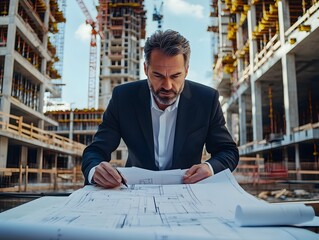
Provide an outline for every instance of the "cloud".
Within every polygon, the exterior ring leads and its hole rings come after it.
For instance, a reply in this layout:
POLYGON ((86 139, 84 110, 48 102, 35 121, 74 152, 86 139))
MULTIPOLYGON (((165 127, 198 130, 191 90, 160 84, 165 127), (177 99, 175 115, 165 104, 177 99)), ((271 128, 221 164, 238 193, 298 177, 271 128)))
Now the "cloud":
POLYGON ((91 37, 90 35, 91 33, 91 26, 84 23, 83 23, 80 25, 79 26, 75 32, 75 36, 78 40, 79 39, 84 42, 89 42, 91 37))
POLYGON ((204 8, 202 5, 198 4, 193 4, 189 3, 184 0, 168 0, 164 3, 171 12, 176 15, 190 15, 196 18, 201 19, 205 17, 204 14, 204 8))

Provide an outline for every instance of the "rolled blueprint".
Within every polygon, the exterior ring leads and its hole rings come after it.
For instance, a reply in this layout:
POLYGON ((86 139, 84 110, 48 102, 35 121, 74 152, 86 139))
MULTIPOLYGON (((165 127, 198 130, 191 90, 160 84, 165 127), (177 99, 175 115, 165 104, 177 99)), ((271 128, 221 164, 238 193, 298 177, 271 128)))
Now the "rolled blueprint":
POLYGON ((298 224, 309 221, 313 219, 315 215, 315 213, 312 207, 301 204, 288 203, 282 204, 270 204, 266 204, 250 205, 239 205, 236 207, 235 218, 235 223, 240 226, 264 226, 287 225, 293 225, 298 224))

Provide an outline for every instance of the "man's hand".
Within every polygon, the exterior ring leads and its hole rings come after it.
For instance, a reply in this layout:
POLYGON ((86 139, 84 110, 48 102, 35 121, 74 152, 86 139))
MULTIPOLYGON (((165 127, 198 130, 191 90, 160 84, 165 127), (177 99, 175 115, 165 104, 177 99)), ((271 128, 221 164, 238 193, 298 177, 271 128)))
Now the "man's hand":
POLYGON ((204 163, 201 164, 198 164, 194 165, 189 169, 186 172, 183 178, 183 183, 188 184, 195 183, 206 178, 213 175, 208 165, 204 163))
POLYGON ((102 162, 95 168, 95 172, 93 176, 93 181, 98 185, 105 188, 112 188, 117 187, 121 185, 121 181, 122 179, 120 175, 117 171, 117 170, 113 168, 111 164, 108 162, 102 162))

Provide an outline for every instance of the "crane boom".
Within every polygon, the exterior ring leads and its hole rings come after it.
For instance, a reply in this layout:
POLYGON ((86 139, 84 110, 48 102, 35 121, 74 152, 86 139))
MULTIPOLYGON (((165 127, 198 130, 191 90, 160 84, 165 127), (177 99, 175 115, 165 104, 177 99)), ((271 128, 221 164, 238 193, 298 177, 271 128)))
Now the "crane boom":
POLYGON ((158 10, 155 4, 154 5, 154 9, 153 16, 152 20, 155 21, 159 22, 158 23, 158 29, 161 29, 162 27, 163 14, 162 13, 163 5, 163 1, 162 1, 160 6, 158 10))
POLYGON ((87 25, 88 24, 92 25, 90 26, 95 25, 94 22, 95 22, 92 17, 90 13, 82 0, 76 0, 79 6, 86 18, 87 25))

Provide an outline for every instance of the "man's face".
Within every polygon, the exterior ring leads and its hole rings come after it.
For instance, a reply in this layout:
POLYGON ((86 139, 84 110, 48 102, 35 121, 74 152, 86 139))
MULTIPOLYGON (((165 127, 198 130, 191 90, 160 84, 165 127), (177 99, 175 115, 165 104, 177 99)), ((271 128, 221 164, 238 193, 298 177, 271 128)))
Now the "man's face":
POLYGON ((144 71, 148 79, 150 87, 156 102, 159 108, 163 110, 170 105, 174 103, 182 91, 184 86, 185 78, 188 72, 188 67, 189 66, 185 67, 184 58, 182 54, 174 56, 168 56, 156 49, 152 51, 149 66, 144 62, 144 71))

